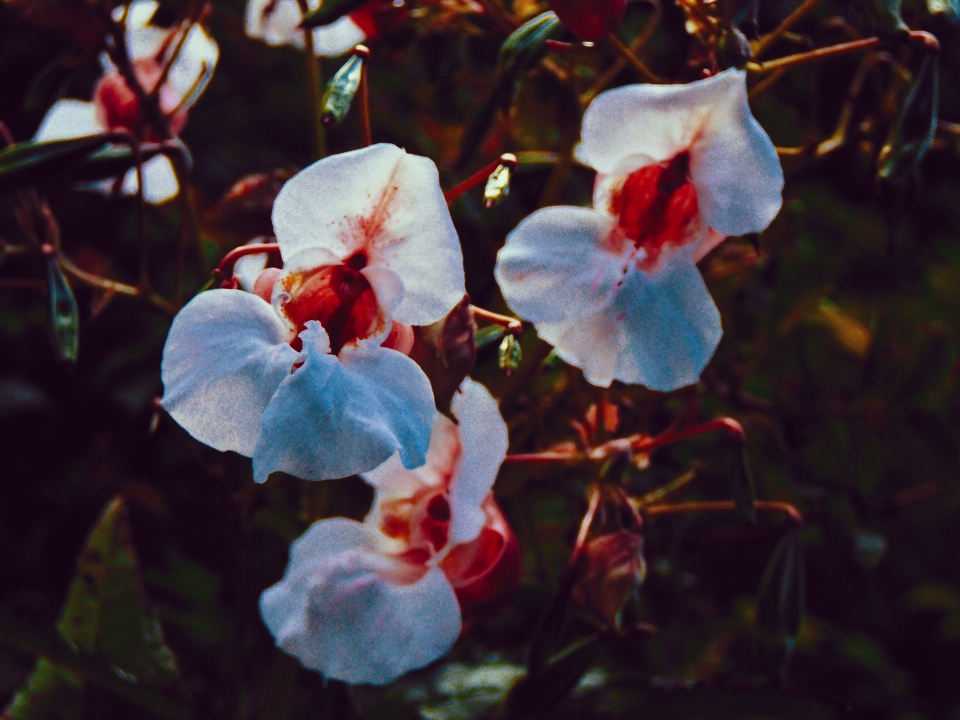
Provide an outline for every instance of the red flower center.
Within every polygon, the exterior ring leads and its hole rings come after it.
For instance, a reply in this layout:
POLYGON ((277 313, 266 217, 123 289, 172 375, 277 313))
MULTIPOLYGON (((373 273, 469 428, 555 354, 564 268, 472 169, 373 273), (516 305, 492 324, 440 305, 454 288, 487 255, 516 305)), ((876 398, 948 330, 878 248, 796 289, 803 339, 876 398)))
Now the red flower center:
POLYGON ((682 245, 688 237, 690 226, 698 217, 698 208, 696 191, 689 179, 689 152, 682 152, 666 163, 647 166, 633 172, 613 194, 611 200, 611 209, 619 219, 618 225, 622 232, 638 248, 642 248, 646 254, 642 265, 648 267, 654 265, 663 247, 668 244, 682 245))
POLYGON ((103 74, 96 86, 93 99, 99 118, 105 126, 111 130, 127 130, 133 132, 138 131, 142 121, 140 104, 136 95, 118 71, 112 70, 103 74))
MULTIPOLYGON (((370 335, 372 326, 378 315, 378 305, 375 293, 366 278, 354 267, 347 265, 323 266, 297 278, 300 282, 291 292, 291 299, 283 306, 287 317, 296 325, 298 334, 306 327, 306 321, 318 320, 330 338, 331 352, 336 355, 348 343, 370 335)), ((297 336, 290 344, 298 352, 303 345, 297 336)))

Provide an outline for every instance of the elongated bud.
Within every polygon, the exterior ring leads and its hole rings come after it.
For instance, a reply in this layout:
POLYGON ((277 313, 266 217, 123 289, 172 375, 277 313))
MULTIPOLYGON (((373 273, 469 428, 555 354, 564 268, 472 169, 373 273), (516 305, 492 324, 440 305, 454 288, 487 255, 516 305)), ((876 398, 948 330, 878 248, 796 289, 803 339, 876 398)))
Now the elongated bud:
POLYGON ((584 41, 595 41, 603 38, 618 27, 623 19, 627 0, 548 0, 548 4, 560 20, 579 38, 584 41))
POLYGON ((517 369, 522 361, 522 348, 516 338, 511 333, 503 339, 499 348, 498 359, 500 369, 504 371, 508 375, 517 369))
POLYGON ((321 99, 321 120, 324 127, 330 128, 340 123, 345 117, 360 86, 366 52, 355 52, 340 68, 327 85, 321 99))
POLYGON ((635 595, 646 574, 646 565, 642 554, 643 540, 637 531, 624 529, 595 537, 584 546, 580 560, 582 572, 574 591, 574 597, 612 628, 619 628, 621 612, 627 601, 635 595))
POLYGON ((79 326, 79 315, 77 303, 73 293, 55 258, 51 256, 47 258, 47 265, 52 329, 56 346, 60 359, 72 363, 76 362, 78 350, 79 326))
POLYGON ((501 161, 488 178, 484 190, 484 199, 485 207, 489 209, 495 206, 509 195, 511 172, 516 165, 516 157, 510 154, 506 154, 501 157, 501 161))

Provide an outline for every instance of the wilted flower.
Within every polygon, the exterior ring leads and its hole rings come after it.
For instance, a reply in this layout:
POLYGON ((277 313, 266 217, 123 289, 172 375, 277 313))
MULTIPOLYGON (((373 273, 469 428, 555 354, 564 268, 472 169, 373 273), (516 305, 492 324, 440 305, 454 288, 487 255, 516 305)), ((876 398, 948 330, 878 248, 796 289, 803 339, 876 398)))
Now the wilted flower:
MULTIPOLYGON (((147 94, 153 92, 158 81, 163 80, 158 93, 159 106, 173 134, 178 133, 186 123, 187 113, 206 87, 219 57, 219 47, 200 25, 194 23, 187 28, 164 29, 149 24, 159 6, 155 0, 135 0, 128 6, 115 8, 114 20, 125 22, 125 42, 134 73, 147 94), (180 46, 180 39, 183 32, 188 33, 180 46), (164 78, 165 69, 172 59, 172 64, 164 78)), ((73 138, 115 131, 128 131, 141 139, 150 139, 140 102, 119 71, 104 53, 101 59, 104 70, 94 90, 93 99, 89 102, 71 99, 57 101, 49 110, 33 138, 38 141, 73 138)), ((167 156, 159 155, 144 162, 142 169, 144 180, 143 197, 149 203, 161 203, 177 195, 178 183, 172 166, 167 156)), ((131 195, 137 193, 137 173, 131 168, 124 178, 121 189, 124 194, 131 195)), ((98 189, 109 191, 113 184, 108 182, 95 185, 98 189)))
MULTIPOLYGON (((289 44, 302 49, 304 45, 304 32, 300 25, 303 17, 297 0, 249 0, 246 10, 245 27, 248 36, 260 39, 272 46, 289 44)), ((314 52, 318 56, 335 57, 348 52, 361 43, 377 35, 374 4, 368 4, 359 10, 343 17, 330 24, 313 29, 314 52)), ((308 7, 311 12, 319 8, 321 0, 308 0, 308 7)))
POLYGON ((442 318, 464 295, 462 256, 433 162, 390 145, 381 144, 318 161, 284 184, 272 210, 274 227, 284 268, 266 268, 254 282, 254 292, 220 289, 199 293, 175 318, 164 349, 162 372, 165 392, 162 403, 172 417, 197 439, 213 447, 253 457, 254 478, 261 483, 275 470, 310 479, 336 478, 371 470, 397 453, 408 468, 423 464, 435 415, 433 394, 427 376, 406 354, 412 343, 412 325, 424 325, 442 318))
POLYGON ((377 489, 374 507, 363 523, 338 517, 319 521, 292 545, 285 577, 261 596, 261 613, 278 646, 324 676, 351 683, 386 684, 408 671, 424 666, 446 653, 460 634, 462 613, 511 587, 519 577, 519 555, 514 538, 490 492, 507 447, 507 431, 494 400, 482 386, 467 379, 452 406, 460 424, 438 414, 424 467, 406 471, 397 456, 364 477, 377 489))
POLYGON ((574 597, 612 628, 619 628, 622 608, 630 598, 635 596, 646 574, 646 565, 642 554, 643 540, 639 531, 622 529, 592 538, 584 547, 579 560, 580 575, 573 591, 574 597))
POLYGON ((727 236, 763 231, 780 209, 783 174, 772 142, 749 112, 744 72, 732 69, 710 78, 685 85, 630 85, 600 94, 584 115, 579 157, 597 170, 593 208, 547 207, 526 218, 509 236, 497 259, 496 275, 506 301, 517 314, 534 323, 540 336, 554 345, 561 358, 583 369, 588 382, 606 387, 615 379, 666 392, 697 381, 722 335, 719 314, 695 264, 727 236))

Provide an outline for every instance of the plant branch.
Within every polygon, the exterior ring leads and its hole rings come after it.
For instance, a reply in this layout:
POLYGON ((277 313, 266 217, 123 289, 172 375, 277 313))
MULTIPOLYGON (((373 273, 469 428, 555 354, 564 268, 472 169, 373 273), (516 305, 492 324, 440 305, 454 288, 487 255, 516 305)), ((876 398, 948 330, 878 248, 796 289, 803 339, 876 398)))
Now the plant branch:
POLYGON ((656 75, 617 37, 615 33, 611 32, 607 37, 608 41, 625 62, 634 68, 647 82, 655 84, 662 83, 662 80, 656 75))

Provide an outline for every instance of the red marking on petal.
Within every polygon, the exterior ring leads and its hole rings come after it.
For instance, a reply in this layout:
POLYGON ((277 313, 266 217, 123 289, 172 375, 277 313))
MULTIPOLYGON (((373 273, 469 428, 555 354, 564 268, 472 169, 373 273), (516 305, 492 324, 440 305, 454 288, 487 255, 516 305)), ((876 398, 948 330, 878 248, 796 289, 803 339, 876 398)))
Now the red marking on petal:
MULTIPOLYGON (((331 352, 336 355, 348 343, 369 336, 373 325, 378 316, 378 305, 375 293, 367 280, 360 272, 344 265, 322 267, 292 278, 291 298, 284 306, 284 312, 300 333, 306 326, 306 321, 318 320, 330 338, 331 352)), ((290 344, 298 351, 301 347, 301 341, 297 336, 290 344)))
POLYGON ((611 196, 611 210, 619 219, 618 225, 621 232, 639 249, 643 249, 646 254, 640 267, 649 268, 655 265, 661 251, 667 245, 680 246, 691 239, 691 227, 698 218, 698 205, 696 191, 689 177, 689 153, 684 151, 665 163, 643 167, 629 175, 611 196))
POLYGON ((138 130, 142 122, 140 105, 136 95, 117 70, 111 70, 102 75, 94 90, 93 100, 97 117, 109 130, 127 130, 133 132, 138 130))

